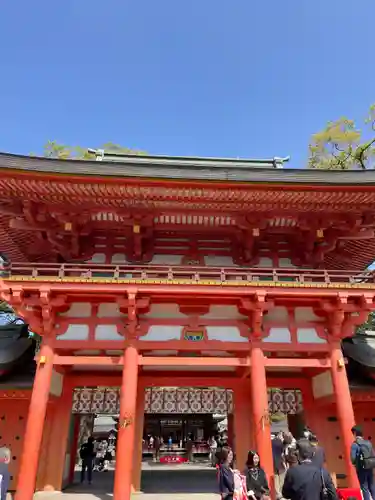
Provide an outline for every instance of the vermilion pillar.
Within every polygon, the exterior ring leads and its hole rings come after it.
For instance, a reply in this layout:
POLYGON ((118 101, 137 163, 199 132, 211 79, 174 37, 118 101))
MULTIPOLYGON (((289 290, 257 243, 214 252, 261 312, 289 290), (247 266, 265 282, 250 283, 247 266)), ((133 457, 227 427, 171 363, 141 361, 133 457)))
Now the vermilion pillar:
POLYGON ((20 467, 18 475, 18 481, 15 500, 30 500, 33 498, 37 475, 39 455, 43 436, 43 429, 45 420, 53 367, 53 358, 54 352, 48 337, 43 342, 40 353, 40 356, 34 382, 29 408, 20 467))
POLYGON ((355 424, 355 419, 350 392, 343 355, 340 347, 338 346, 331 349, 331 372, 337 410, 337 415, 340 427, 343 444, 343 450, 346 472, 348 479, 348 487, 358 487, 359 485, 355 469, 351 462, 350 455, 350 450, 353 439, 351 429, 355 424))
POLYGON ((261 463, 266 473, 271 485, 273 485, 273 463, 271 443, 271 435, 268 405, 268 397, 265 366, 265 359, 262 351, 259 347, 254 347, 251 352, 250 356, 251 362, 251 395, 254 436, 256 451, 260 454, 261 463))
POLYGON ((131 492, 134 443, 135 437, 135 425, 138 377, 138 352, 134 347, 130 346, 125 350, 121 389, 120 396, 120 410, 119 427, 116 454, 116 464, 114 488, 114 500, 130 500, 131 492))
POLYGON ((145 387, 142 385, 138 385, 137 395, 136 412, 135 433, 135 437, 133 457, 132 485, 133 491, 140 491, 141 481, 142 453, 142 445, 144 425, 145 396, 145 387))
POLYGON ((63 478, 66 456, 72 409, 73 388, 67 375, 65 377, 62 394, 54 403, 53 421, 46 451, 47 453, 47 464, 44 479, 43 489, 61 491, 63 483, 63 478))
MULTIPOLYGON (((232 424, 232 440, 228 439, 229 445, 233 446, 236 457, 236 468, 242 470, 245 468, 248 452, 254 448, 252 441, 252 424, 250 393, 247 379, 244 384, 236 384, 234 391, 234 421, 232 424)), ((228 417, 228 437, 229 439, 229 419, 228 417)))

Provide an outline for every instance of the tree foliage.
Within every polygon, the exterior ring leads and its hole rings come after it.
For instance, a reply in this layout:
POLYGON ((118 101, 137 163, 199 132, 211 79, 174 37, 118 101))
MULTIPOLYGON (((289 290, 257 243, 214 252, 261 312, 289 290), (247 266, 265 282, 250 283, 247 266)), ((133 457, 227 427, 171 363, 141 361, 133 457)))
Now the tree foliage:
POLYGON ((370 313, 366 322, 357 327, 356 332, 356 334, 365 334, 367 330, 374 331, 375 331, 375 312, 370 312, 370 313))
POLYGON ((13 311, 13 309, 4 301, 0 301, 0 313, 12 313, 13 311))
MULTIPOLYGON (((95 160, 95 154, 89 152, 88 148, 84 148, 80 146, 70 146, 58 143, 57 141, 48 141, 43 148, 43 156, 50 158, 61 159, 93 160, 95 160)), ((109 142, 100 146, 98 149, 102 149, 107 153, 111 154, 134 155, 142 155, 147 154, 143 151, 131 149, 114 143, 109 142)))
POLYGON ((309 156, 308 165, 310 168, 338 170, 359 169, 365 170, 375 168, 375 104, 370 107, 369 113, 365 120, 365 124, 370 131, 370 138, 367 140, 363 140, 362 131, 356 127, 354 121, 344 117, 332 122, 328 123, 325 129, 313 135, 311 143, 309 146, 309 156))

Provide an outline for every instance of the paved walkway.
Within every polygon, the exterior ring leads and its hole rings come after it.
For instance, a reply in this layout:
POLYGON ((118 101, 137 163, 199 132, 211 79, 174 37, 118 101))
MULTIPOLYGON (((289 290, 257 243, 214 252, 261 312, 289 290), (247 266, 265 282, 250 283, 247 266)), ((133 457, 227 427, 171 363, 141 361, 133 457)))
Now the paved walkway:
MULTIPOLYGON (((192 500, 196 499, 207 500, 216 500, 220 498, 217 492, 216 474, 214 470, 205 466, 184 465, 175 465, 143 464, 141 488, 143 492, 133 494, 134 500, 192 500)), ((35 500, 111 500, 113 496, 113 485, 114 475, 112 470, 108 472, 94 473, 92 486, 77 484, 70 487, 62 493, 39 492, 35 496, 35 500)))

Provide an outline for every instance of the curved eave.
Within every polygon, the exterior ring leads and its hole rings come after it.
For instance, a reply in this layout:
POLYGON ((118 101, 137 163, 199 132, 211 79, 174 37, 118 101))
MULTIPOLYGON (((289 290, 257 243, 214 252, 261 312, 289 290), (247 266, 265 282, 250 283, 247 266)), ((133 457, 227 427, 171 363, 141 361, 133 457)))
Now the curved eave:
POLYGON ((29 173, 48 175, 66 175, 78 177, 130 178, 134 177, 147 179, 231 182, 284 184, 314 186, 350 186, 354 187, 365 186, 375 186, 375 170, 355 171, 339 171, 304 169, 278 169, 271 166, 271 160, 235 160, 155 157, 143 156, 132 156, 124 157, 121 162, 117 161, 99 161, 63 160, 0 153, 0 172, 29 173))

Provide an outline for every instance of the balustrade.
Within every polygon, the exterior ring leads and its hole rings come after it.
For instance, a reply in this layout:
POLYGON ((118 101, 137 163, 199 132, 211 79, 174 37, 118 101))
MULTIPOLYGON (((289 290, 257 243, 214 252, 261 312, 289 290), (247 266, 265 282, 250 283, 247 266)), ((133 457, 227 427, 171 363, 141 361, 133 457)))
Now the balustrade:
POLYGON ((53 281, 73 279, 72 280, 110 279, 115 282, 121 280, 136 280, 150 282, 157 280, 190 284, 202 282, 209 284, 228 284, 233 285, 245 282, 283 283, 318 284, 344 284, 351 285, 369 283, 374 283, 374 271, 344 270, 301 269, 289 268, 270 268, 220 267, 144 265, 87 264, 67 263, 62 264, 48 263, 22 263, 14 262, 0 268, 0 278, 20 280, 49 280, 53 281))

